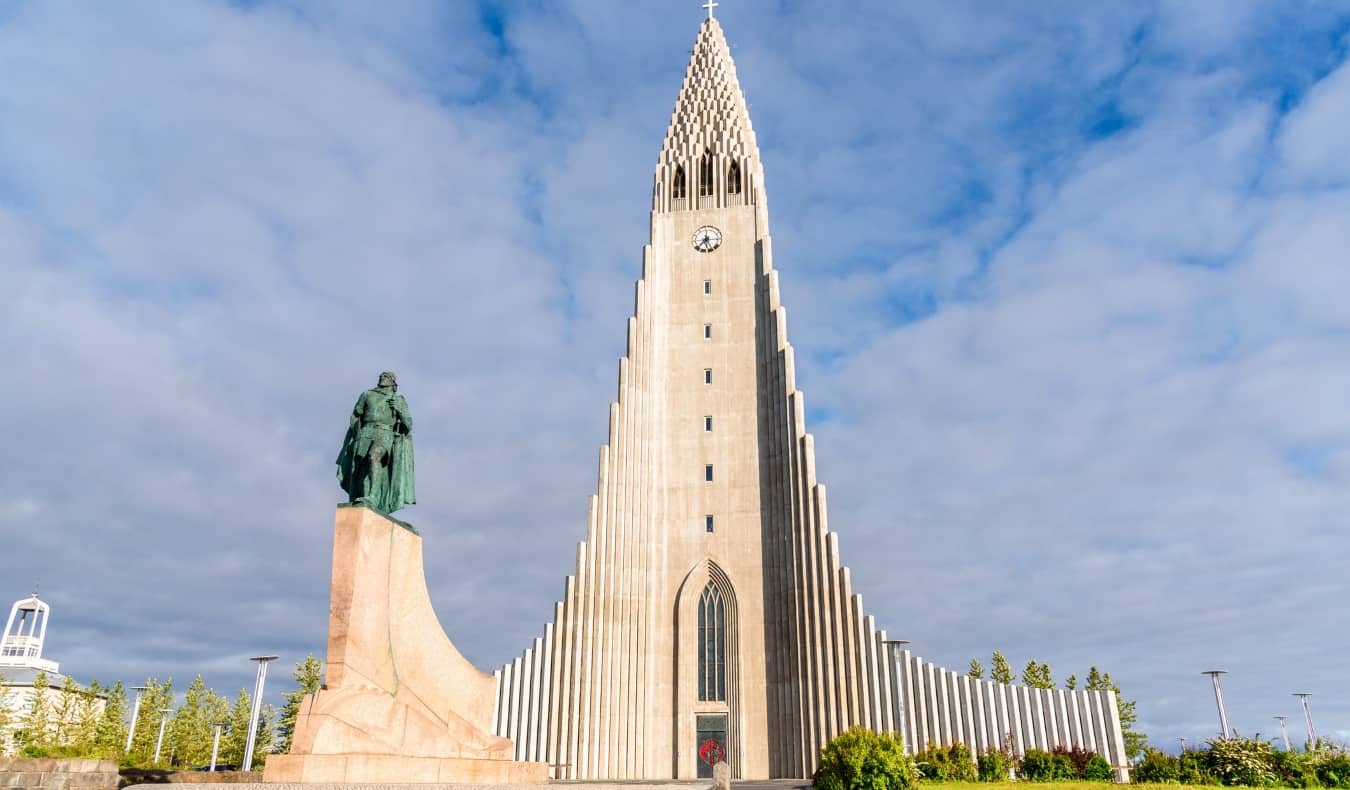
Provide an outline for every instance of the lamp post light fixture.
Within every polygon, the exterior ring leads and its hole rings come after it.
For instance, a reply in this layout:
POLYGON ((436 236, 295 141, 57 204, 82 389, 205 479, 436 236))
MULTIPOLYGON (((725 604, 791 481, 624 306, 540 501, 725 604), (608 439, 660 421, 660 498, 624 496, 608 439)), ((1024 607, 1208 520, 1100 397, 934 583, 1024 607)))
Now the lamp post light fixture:
POLYGON ((160 708, 161 717, 155 751, 153 759, 154 764, 159 764, 168 715, 172 710, 168 708, 160 708))
POLYGON ((209 771, 215 773, 218 759, 219 745, 224 722, 218 722, 214 723, 214 731, 212 752, 209 771))
MULTIPOLYGON (((910 738, 906 730, 906 723, 905 710, 906 702, 904 690, 901 686, 902 675, 899 664, 900 653, 898 649, 911 643, 908 639, 883 640, 891 652, 892 662, 895 667, 896 686, 894 690, 894 694, 897 704, 897 730, 901 737, 906 753, 911 751, 910 738)), ((917 748, 913 748, 914 753, 917 753, 917 748)))
POLYGON ((148 688, 145 686, 136 686, 132 688, 136 693, 130 727, 129 727, 123 753, 129 753, 132 743, 137 723, 139 711, 142 701, 144 693, 148 688))
POLYGON ((1292 694, 1300 699, 1306 722, 1308 738, 1308 749, 1314 748, 1317 742, 1313 722, 1311 716, 1308 699, 1311 694, 1310 692, 1297 692, 1292 694))
POLYGON ((244 757, 240 770, 246 771, 251 770, 256 741, 257 731, 268 664, 279 657, 275 655, 266 655, 249 658, 258 664, 257 675, 244 757))
POLYGON ((1219 715, 1221 730, 1221 738, 1228 739, 1230 735, 1226 713, 1220 685, 1219 676, 1223 674, 1227 674, 1227 670, 1221 669, 1216 669, 1212 670, 1206 670, 1200 674, 1211 675, 1219 715))
POLYGON ((1291 750, 1291 746, 1287 729, 1286 721, 1288 717, 1283 715, 1273 717, 1279 721, 1285 752, 1291 750))

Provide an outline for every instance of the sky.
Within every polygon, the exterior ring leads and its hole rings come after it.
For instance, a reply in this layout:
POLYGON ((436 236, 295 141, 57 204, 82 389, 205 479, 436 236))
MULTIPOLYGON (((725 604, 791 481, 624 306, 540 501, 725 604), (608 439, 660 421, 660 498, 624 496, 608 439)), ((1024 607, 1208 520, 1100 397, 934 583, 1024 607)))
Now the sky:
MULTIPOLYGON (((204 679, 225 694, 252 683, 251 654, 278 653, 268 699, 289 687, 293 662, 324 651, 336 457, 351 405, 382 369, 396 370, 415 419, 419 504, 399 514, 422 529, 431 595, 450 638, 484 670, 500 666, 540 633, 575 564, 648 229, 651 174, 703 10, 697 2, 155 2, 81 5, 0 1, 0 368, 9 384, 0 423, 9 458, 0 477, 0 601, 39 591, 53 609, 46 654, 79 680, 204 679)), ((998 649, 1016 666, 1045 660, 1058 681, 1098 665, 1138 704, 1139 727, 1160 748, 1213 736, 1218 722, 1206 669, 1222 666, 1230 723, 1243 734, 1276 735, 1276 714, 1302 732, 1294 691, 1308 691, 1318 731, 1349 740, 1350 367, 1350 3, 1331 0, 945 3, 724 0, 719 8, 763 155, 775 257, 831 523, 868 612, 922 656, 958 670, 998 649)))

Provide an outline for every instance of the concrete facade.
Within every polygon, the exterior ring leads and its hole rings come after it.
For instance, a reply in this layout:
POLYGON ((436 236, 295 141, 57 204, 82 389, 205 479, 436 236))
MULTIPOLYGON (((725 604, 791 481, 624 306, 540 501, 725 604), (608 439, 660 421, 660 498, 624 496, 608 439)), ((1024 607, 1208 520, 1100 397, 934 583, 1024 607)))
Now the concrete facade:
POLYGON ((587 535, 549 625, 527 650, 496 673, 495 731, 514 742, 517 759, 547 762, 557 779, 692 779, 700 774, 699 751, 718 736, 734 774, 744 779, 809 777, 822 744, 849 726, 904 731, 909 742, 999 744, 1009 732, 1018 745, 1071 743, 1055 718, 1055 701, 1068 694, 1064 714, 1091 720, 1092 743, 1115 764, 1123 763, 1111 700, 1081 692, 1027 694, 1028 690, 971 681, 907 655, 897 664, 840 562, 837 535, 828 528, 825 487, 816 478, 813 439, 806 431, 804 394, 795 386, 794 359, 775 271, 759 150, 720 23, 710 18, 700 28, 654 174, 650 236, 627 330, 627 353, 619 362, 618 400, 610 406, 608 442, 600 449, 597 493, 589 499, 587 535))

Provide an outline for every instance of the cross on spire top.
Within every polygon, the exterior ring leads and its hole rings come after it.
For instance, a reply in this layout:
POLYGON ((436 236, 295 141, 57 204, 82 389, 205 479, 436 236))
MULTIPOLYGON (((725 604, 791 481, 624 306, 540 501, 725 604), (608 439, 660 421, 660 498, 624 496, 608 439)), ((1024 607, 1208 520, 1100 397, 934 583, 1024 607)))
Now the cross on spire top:
POLYGON ((713 0, 708 0, 701 6, 708 10, 708 19, 714 19, 714 14, 713 9, 719 6, 719 4, 713 0))

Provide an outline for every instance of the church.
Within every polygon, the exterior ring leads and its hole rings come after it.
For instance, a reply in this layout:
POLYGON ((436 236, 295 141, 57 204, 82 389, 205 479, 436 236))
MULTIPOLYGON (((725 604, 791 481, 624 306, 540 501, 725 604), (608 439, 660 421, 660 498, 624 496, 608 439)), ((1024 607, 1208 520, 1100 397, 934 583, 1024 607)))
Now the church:
POLYGON ((38 703, 44 703, 49 714, 48 725, 58 732, 66 725, 74 724, 81 714, 90 712, 95 716, 101 716, 106 705, 106 696, 88 692, 79 684, 67 685, 67 677, 59 673, 59 663, 42 655, 51 608, 34 593, 12 604, 4 630, 0 635, 0 707, 10 715, 0 717, 0 756, 13 754, 19 747, 27 717, 38 703))
POLYGON ((650 227, 618 375, 618 400, 610 405, 608 441, 600 450, 597 491, 588 499, 586 534, 550 623, 522 654, 496 672, 495 732, 513 740, 516 759, 547 763, 556 780, 687 779, 711 776, 713 763, 727 761, 738 779, 811 777, 821 745, 850 726, 901 732, 911 753, 929 743, 963 742, 974 751, 1074 746, 1099 752, 1124 775, 1126 761, 1115 697, 1111 692, 1036 689, 975 679, 935 666, 888 640, 855 592, 828 520, 825 485, 819 483, 803 395, 797 388, 769 226, 763 164, 726 39, 711 9, 697 36, 653 174, 650 227))

